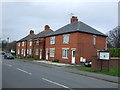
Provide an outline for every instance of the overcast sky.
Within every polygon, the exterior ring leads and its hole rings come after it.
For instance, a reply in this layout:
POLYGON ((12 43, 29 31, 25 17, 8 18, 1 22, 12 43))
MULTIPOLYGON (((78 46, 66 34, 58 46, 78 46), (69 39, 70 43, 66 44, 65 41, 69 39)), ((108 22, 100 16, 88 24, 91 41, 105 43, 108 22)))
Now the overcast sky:
POLYGON ((70 2, 15 2, 6 2, 2 3, 2 35, 3 39, 6 39, 8 36, 10 39, 10 41, 17 40, 18 40, 29 34, 29 30, 32 29, 34 29, 36 34, 43 30, 45 25, 47 24, 50 25, 51 29, 55 30, 54 31, 60 28, 65 25, 70 23, 70 19, 71 17, 70 13, 74 13, 78 18, 80 22, 81 21, 89 25, 102 32, 106 34, 109 30, 111 30, 117 26, 118 24, 118 3, 116 2, 72 2, 68 1, 70 2))

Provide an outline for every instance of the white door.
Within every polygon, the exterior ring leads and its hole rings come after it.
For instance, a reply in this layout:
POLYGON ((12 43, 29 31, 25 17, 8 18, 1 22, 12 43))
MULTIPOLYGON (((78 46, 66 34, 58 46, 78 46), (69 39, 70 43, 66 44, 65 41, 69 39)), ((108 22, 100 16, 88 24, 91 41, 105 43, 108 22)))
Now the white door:
POLYGON ((25 55, 25 48, 24 50, 24 57, 25 55))
POLYGON ((46 60, 48 60, 48 49, 46 49, 46 60))
POLYGON ((40 49, 40 59, 42 59, 42 49, 40 49))
POLYGON ((72 62, 70 63, 75 64, 75 50, 72 50, 72 62))

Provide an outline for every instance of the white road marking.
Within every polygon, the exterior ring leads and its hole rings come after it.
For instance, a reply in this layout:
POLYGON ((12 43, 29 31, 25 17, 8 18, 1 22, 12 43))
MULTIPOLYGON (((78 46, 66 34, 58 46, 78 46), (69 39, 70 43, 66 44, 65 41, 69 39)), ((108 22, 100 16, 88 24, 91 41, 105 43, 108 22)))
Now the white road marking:
POLYGON ((51 83, 55 84, 64 88, 67 88, 72 90, 72 89, 66 86, 53 81, 43 78, 42 79, 51 83))
POLYGON ((12 65, 8 64, 4 64, 10 67, 12 67, 12 65))
POLYGON ((30 75, 31 75, 33 74, 26 71, 19 68, 16 69, 20 71, 21 71, 30 75))

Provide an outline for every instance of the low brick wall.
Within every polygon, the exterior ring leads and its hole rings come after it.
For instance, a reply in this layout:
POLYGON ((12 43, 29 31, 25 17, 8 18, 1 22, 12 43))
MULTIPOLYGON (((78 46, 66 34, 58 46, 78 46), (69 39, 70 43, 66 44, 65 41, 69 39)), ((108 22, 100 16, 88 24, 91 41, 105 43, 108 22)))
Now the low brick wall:
POLYGON ((98 60, 92 60, 92 68, 91 66, 92 70, 93 71, 101 70, 101 68, 104 69, 108 69, 108 67, 111 68, 116 67, 120 67, 120 58, 111 58, 108 63, 108 60, 101 60, 103 61, 96 59, 98 60), (102 64, 102 65, 101 66, 101 64, 102 64))

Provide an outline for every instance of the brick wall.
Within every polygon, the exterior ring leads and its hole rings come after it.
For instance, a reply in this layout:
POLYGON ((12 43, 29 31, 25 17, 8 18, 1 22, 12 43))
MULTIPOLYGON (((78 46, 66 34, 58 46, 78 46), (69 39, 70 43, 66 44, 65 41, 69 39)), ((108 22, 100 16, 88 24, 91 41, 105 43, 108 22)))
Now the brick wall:
POLYGON ((109 60, 109 64, 108 65, 108 60, 102 60, 102 63, 101 63, 101 60, 95 59, 97 60, 93 59, 95 60, 92 60, 92 71, 102 70, 101 69, 101 64, 102 64, 102 69, 108 69, 108 67, 111 68, 116 67, 120 67, 119 64, 120 66, 120 58, 112 58, 109 60))

